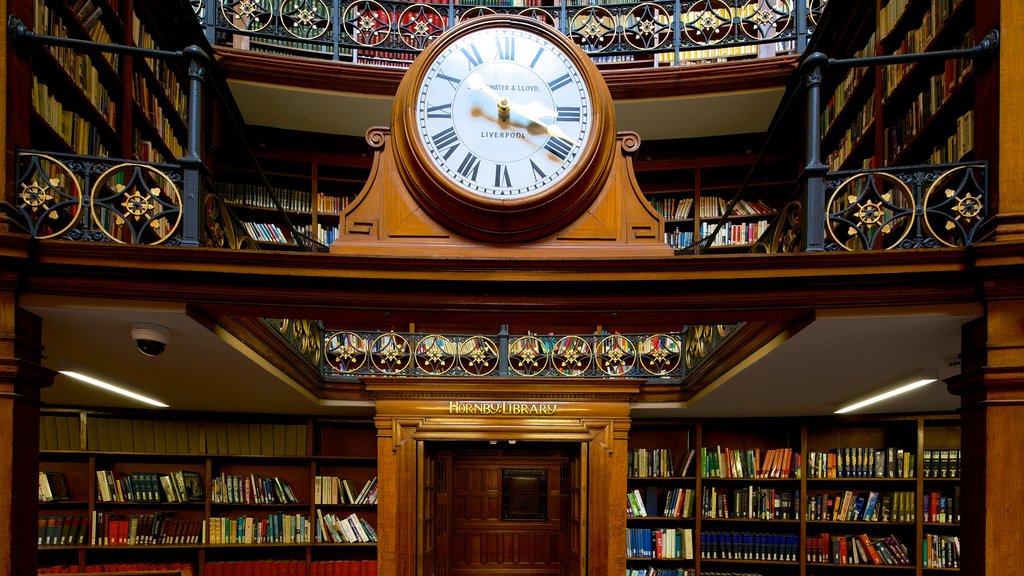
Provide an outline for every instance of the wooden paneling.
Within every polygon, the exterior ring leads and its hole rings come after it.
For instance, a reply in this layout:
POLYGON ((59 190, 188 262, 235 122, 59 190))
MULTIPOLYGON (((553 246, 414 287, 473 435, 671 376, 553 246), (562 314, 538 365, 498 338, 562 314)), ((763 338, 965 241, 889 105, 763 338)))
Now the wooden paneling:
POLYGON ((452 453, 452 487, 450 506, 452 532, 451 545, 451 575, 456 576, 510 573, 539 576, 556 576, 560 574, 561 502, 560 469, 569 456, 546 454, 516 454, 507 449, 489 451, 460 451, 452 453), (547 521, 515 521, 502 519, 502 471, 511 468, 546 470, 547 521))

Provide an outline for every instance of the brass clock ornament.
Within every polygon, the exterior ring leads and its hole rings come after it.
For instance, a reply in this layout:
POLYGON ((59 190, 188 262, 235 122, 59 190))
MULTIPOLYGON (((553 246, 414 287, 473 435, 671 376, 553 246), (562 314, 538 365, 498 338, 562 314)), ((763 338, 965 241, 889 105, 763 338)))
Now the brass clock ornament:
POLYGON ((599 72, 586 54, 555 29, 527 17, 496 15, 473 19, 446 32, 425 50, 408 70, 397 92, 392 122, 398 168, 412 196, 432 218, 460 234, 489 242, 524 242, 552 234, 580 215, 595 198, 610 170, 615 142, 615 124, 611 98, 599 72))

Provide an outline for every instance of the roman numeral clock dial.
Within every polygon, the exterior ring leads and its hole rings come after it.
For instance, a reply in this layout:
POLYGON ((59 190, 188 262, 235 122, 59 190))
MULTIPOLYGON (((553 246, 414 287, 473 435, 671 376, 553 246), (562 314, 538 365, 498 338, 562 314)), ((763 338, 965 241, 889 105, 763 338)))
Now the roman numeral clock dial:
POLYGON ((390 206, 413 210, 403 222, 431 220, 413 235, 437 224, 453 242, 519 244, 547 239, 573 224, 595 203, 612 184, 621 152, 617 144, 613 101, 602 76, 586 53, 556 29, 526 16, 502 14, 475 17, 449 29, 429 44, 408 68, 395 94, 390 132, 394 163, 383 164, 384 173, 401 179, 393 193, 403 198, 390 206))
POLYGON ((453 183, 469 194, 492 200, 518 200, 542 194, 560 183, 579 159, 594 131, 592 99, 585 76, 566 50, 542 35, 520 27, 488 27, 465 34, 443 48, 429 64, 424 74, 415 105, 416 134, 431 164, 453 183))

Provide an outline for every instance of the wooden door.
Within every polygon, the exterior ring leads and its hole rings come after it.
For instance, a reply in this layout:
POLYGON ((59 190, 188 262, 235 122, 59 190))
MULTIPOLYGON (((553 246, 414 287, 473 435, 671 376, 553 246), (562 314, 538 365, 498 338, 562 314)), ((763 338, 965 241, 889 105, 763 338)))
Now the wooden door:
MULTIPOLYGON (((450 492, 446 497, 450 515, 449 576, 479 576, 515 574, 519 576, 562 576, 566 574, 563 539, 562 514, 566 508, 563 503, 562 468, 573 456, 568 450, 502 448, 484 449, 475 447, 441 451, 437 460, 450 459, 450 492)), ((440 511, 433 516, 442 517, 440 511)))
POLYGON ((561 465, 561 496, 562 514, 560 546, 561 576, 582 576, 585 572, 584 560, 586 556, 584 552, 586 543, 585 527, 586 523, 586 507, 584 497, 583 473, 587 444, 581 442, 576 453, 561 465))

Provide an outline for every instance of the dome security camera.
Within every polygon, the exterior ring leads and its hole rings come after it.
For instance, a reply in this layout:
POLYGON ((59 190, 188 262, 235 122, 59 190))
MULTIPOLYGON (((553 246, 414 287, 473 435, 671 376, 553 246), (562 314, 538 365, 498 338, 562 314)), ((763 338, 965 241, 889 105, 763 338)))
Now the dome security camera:
POLYGON ((163 326, 145 323, 133 323, 131 329, 131 336, 137 347, 140 352, 148 356, 158 356, 164 352, 169 341, 171 333, 169 329, 163 326))

